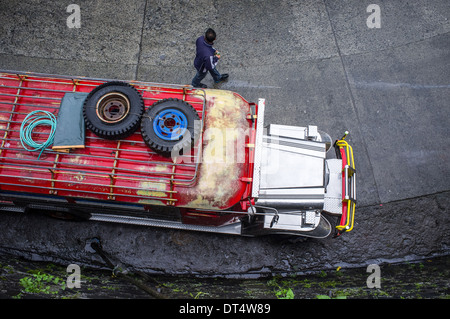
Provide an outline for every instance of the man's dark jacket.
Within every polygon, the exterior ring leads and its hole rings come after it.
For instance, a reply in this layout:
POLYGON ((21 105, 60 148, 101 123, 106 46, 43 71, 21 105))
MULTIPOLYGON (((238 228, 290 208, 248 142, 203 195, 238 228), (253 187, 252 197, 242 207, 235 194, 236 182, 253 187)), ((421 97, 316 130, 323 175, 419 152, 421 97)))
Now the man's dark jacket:
POLYGON ((216 51, 212 46, 212 44, 207 43, 203 35, 196 40, 196 56, 194 61, 194 65, 197 70, 202 73, 214 69, 218 62, 218 58, 214 55, 216 51))

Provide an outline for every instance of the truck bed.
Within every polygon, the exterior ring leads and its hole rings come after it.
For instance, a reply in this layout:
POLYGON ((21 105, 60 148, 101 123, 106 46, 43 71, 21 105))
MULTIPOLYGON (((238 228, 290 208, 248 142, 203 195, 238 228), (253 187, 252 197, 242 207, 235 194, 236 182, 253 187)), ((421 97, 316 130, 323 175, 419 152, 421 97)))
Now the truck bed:
MULTIPOLYGON (((218 148, 204 133, 210 128, 226 129, 230 126, 243 130, 251 128, 253 123, 247 117, 251 105, 236 93, 213 90, 198 90, 191 87, 133 81, 126 82, 135 87, 142 96, 146 109, 157 101, 168 98, 176 98, 186 101, 194 107, 202 121, 203 128, 201 136, 191 155, 175 160, 161 155, 148 148, 138 131, 126 139, 116 141, 103 139, 86 130, 85 147, 67 153, 46 149, 39 158, 39 152, 31 152, 24 149, 20 141, 20 127, 26 115, 35 110, 49 111, 57 116, 62 98, 69 92, 89 92, 97 86, 109 80, 103 79, 91 79, 27 73, 17 73, 2 72, 0 76, 0 188, 2 192, 15 192, 62 197, 72 202, 82 199, 90 199, 148 205, 158 205, 210 209, 226 209, 238 203, 250 188, 249 181, 251 170, 248 161, 241 163, 221 163, 207 160, 212 148, 218 148)), ((34 131, 33 140, 46 141, 50 127, 38 126, 34 131)), ((248 159, 252 150, 246 148, 245 155, 248 159)))

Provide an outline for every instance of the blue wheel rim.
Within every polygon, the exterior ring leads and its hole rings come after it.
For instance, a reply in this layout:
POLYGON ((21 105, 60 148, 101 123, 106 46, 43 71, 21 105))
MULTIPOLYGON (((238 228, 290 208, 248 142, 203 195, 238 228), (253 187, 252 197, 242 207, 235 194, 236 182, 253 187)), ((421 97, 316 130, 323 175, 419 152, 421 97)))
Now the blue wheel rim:
POLYGON ((183 136, 187 129, 188 123, 187 118, 184 113, 176 109, 170 108, 159 112, 153 120, 153 129, 156 135, 160 138, 167 141, 179 140, 183 136))

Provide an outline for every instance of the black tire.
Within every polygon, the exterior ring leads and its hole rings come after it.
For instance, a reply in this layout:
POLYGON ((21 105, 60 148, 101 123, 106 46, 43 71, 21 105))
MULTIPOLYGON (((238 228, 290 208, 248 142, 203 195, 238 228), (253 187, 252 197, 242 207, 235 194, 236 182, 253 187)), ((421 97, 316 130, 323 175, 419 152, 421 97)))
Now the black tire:
POLYGON ((196 110, 188 103, 179 99, 169 98, 154 103, 145 113, 141 122, 141 133, 144 140, 148 146, 157 152, 165 156, 169 156, 173 150, 178 151, 187 149, 192 147, 197 140, 200 134, 200 119, 196 110), (164 123, 169 120, 173 121, 173 126, 174 130, 173 135, 164 135, 170 127, 164 123), (166 121, 164 115, 168 115, 166 121), (179 119, 183 123, 177 123, 179 119), (156 125, 156 132, 154 128, 156 125), (174 120, 171 119, 173 116, 174 120))
POLYGON ((122 82, 108 82, 94 88, 89 94, 84 102, 83 115, 85 122, 87 128, 99 137, 112 140, 123 139, 134 133, 139 127, 142 115, 145 109, 143 100, 139 92, 132 85, 122 82))

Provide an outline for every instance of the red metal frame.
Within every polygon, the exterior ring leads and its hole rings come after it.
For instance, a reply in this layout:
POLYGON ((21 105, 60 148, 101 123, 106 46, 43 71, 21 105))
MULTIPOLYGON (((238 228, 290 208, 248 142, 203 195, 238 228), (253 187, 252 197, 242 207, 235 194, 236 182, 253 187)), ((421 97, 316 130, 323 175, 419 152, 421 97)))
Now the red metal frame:
MULTIPOLYGON (((245 163, 236 163, 234 167, 239 174, 235 178, 232 191, 225 199, 209 208, 203 203, 196 207, 195 202, 202 194, 199 185, 203 176, 202 163, 198 161, 207 142, 202 136, 195 148, 189 163, 174 162, 171 158, 164 157, 148 148, 138 131, 128 138, 120 141, 103 140, 86 129, 85 148, 66 153, 45 150, 38 160, 38 153, 26 151, 20 143, 20 126, 26 115, 35 110, 45 110, 57 115, 62 97, 69 92, 89 92, 97 86, 109 80, 80 78, 29 73, 18 73, 2 72, 0 79, 0 192, 15 192, 57 196, 64 198, 69 202, 76 202, 77 198, 147 205, 165 205, 187 208, 182 210, 187 223, 195 216, 209 215, 216 223, 223 223, 223 218, 214 211, 231 209, 242 212, 246 211, 251 193, 256 122, 252 117, 250 107, 256 105, 246 101, 236 93, 230 93, 239 104, 247 117, 242 119, 242 126, 250 127, 250 134, 246 142, 245 163), (197 210, 203 208, 203 214, 197 210)), ((179 98, 189 103, 197 110, 205 131, 208 127, 210 112, 220 98, 214 95, 214 90, 201 90, 190 87, 133 81, 125 81, 135 86, 142 95, 146 109, 155 102, 167 98, 179 98)), ((48 134, 48 128, 38 126, 35 131, 35 140, 45 140, 48 134)), ((218 192, 222 185, 216 185, 218 192)))

